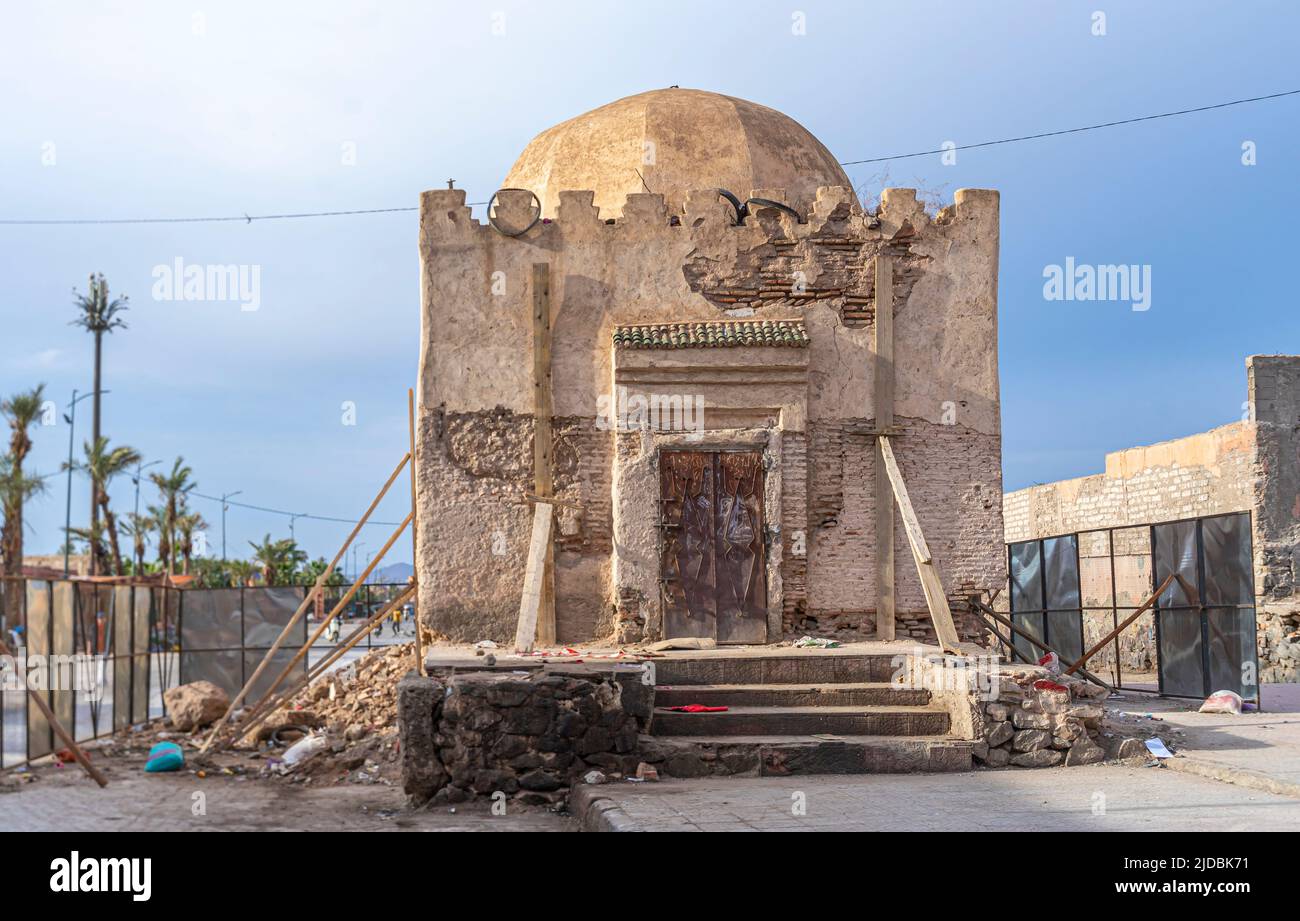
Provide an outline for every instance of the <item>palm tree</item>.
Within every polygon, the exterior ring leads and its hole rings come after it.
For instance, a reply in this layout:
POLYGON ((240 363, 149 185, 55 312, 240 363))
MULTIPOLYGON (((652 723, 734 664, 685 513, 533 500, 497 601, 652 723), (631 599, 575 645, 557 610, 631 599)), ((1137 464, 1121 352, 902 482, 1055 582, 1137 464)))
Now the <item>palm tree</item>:
POLYGON ((179 540, 179 548, 183 562, 182 574, 189 575, 193 556, 193 537, 195 532, 202 531, 208 527, 207 523, 199 513, 186 511, 177 517, 176 524, 179 540))
POLYGON ((281 580, 291 581, 295 572, 307 559, 307 554, 298 548, 295 541, 291 539, 272 541, 268 532, 260 544, 248 542, 253 549, 253 563, 260 567, 264 584, 269 587, 274 586, 281 580))
POLYGON ((253 574, 254 570, 253 564, 244 560, 232 560, 228 561, 224 561, 226 568, 229 571, 233 586, 244 586, 248 585, 253 574))
POLYGON ((176 546, 175 537, 179 510, 186 494, 197 487, 197 483, 190 481, 192 471, 190 467, 184 465, 183 458, 177 456, 170 474, 150 473, 150 479, 158 488, 164 500, 162 536, 159 543, 160 559, 165 559, 168 575, 174 574, 174 562, 176 546))
MULTIPOLYGON (((90 274, 88 295, 81 295, 74 289, 74 303, 82 313, 70 323, 82 327, 94 335, 94 372, 92 444, 97 443, 101 436, 101 389, 102 343, 103 335, 119 328, 126 329, 126 324, 119 314, 127 310, 128 297, 110 300, 107 283, 102 273, 97 275, 90 274)), ((91 509, 91 532, 96 529, 99 504, 95 489, 92 484, 91 509)), ((91 574, 96 573, 93 555, 91 561, 91 574)))
POLYGON ((166 507, 150 505, 148 509, 148 517, 152 523, 152 529, 158 531, 158 562, 165 567, 171 550, 172 536, 168 530, 168 520, 166 507))
POLYGON ((156 518, 151 515, 142 515, 134 512, 128 514, 124 529, 133 539, 133 574, 137 576, 144 575, 144 557, 146 552, 149 534, 153 531, 156 525, 156 518))
MULTIPOLYGON (((123 575, 124 571, 118 538, 116 519, 110 507, 109 485, 114 478, 140 462, 141 456, 136 450, 127 446, 110 448, 107 437, 100 437, 94 443, 88 442, 84 443, 85 461, 73 463, 72 467, 88 474, 91 481, 92 495, 98 496, 98 508, 102 510, 104 526, 107 537, 107 550, 112 556, 112 575, 123 575)), ((92 519, 91 532, 96 531, 98 524, 98 516, 92 519)), ((92 553, 92 572, 98 570, 92 553)))
POLYGON ((22 575, 22 506, 30 499, 43 493, 46 488, 45 478, 38 475, 28 475, 16 468, 10 455, 2 455, 0 459, 0 507, 3 511, 3 526, 0 530, 6 549, 4 554, 5 564, 4 574, 18 576, 22 575))
POLYGON ((71 527, 67 529, 66 542, 69 549, 72 553, 79 553, 78 543, 85 544, 87 557, 91 559, 103 559, 107 552, 103 544, 103 527, 97 523, 94 529, 77 527, 71 527))
MULTIPOLYGON (((44 480, 39 477, 28 477, 23 470, 23 464, 32 447, 29 429, 35 422, 41 411, 44 401, 44 383, 31 390, 19 393, 0 402, 0 413, 9 424, 11 432, 8 452, 2 460, 3 495, 0 499, 0 507, 3 511, 4 525, 0 532, 0 558, 7 576, 21 576, 23 561, 23 507, 28 499, 44 490, 44 480)), ((6 592, 7 611, 11 616, 10 623, 15 622, 21 607, 18 592, 6 592)))

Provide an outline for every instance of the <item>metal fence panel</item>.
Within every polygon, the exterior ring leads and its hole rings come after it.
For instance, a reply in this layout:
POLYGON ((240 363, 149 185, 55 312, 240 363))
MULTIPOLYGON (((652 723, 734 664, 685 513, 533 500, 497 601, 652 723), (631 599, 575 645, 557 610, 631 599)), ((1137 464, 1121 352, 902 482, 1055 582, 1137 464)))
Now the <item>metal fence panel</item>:
POLYGON ((1202 534, 1205 559, 1205 602, 1208 606, 1254 604, 1252 550, 1248 514, 1236 514, 1203 519, 1202 534))
POLYGON ((1161 679, 1160 686, 1161 693, 1178 696, 1203 697, 1205 681, 1203 669, 1201 618, 1199 609, 1195 608, 1160 609, 1158 616, 1159 662, 1161 679))
POLYGON ((74 641, 74 622, 75 593, 72 583, 64 581, 52 582, 51 635, 51 658, 48 671, 50 677, 51 703, 56 718, 64 728, 75 725, 77 703, 73 682, 72 656, 75 650, 74 641))
MULTIPOLYGON (((47 657, 51 651, 50 589, 47 581, 28 580, 26 591, 27 627, 26 631, 28 667, 32 668, 34 656, 47 657)), ((41 757, 53 752, 52 731, 49 723, 38 706, 29 706, 27 721, 27 754, 29 759, 41 757)), ((50 699, 48 691, 40 692, 48 703, 50 699)))
MULTIPOLYGON (((258 589, 245 589, 243 603, 243 646, 248 647, 268 647, 273 644, 305 597, 305 589, 298 587, 273 587, 258 589)), ((300 619, 294 630, 286 640, 284 645, 301 646, 306 640, 306 617, 300 619)))

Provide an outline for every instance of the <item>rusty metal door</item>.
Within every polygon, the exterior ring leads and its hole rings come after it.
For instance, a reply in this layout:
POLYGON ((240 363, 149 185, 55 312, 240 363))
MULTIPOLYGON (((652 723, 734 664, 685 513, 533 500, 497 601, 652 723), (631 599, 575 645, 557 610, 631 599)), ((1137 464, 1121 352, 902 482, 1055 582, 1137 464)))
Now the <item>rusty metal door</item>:
POLYGON ((708 637, 722 644, 766 643, 767 637, 766 555, 763 516, 763 467, 760 453, 751 451, 703 452, 674 451, 661 453, 661 583, 663 591, 666 637, 708 637))

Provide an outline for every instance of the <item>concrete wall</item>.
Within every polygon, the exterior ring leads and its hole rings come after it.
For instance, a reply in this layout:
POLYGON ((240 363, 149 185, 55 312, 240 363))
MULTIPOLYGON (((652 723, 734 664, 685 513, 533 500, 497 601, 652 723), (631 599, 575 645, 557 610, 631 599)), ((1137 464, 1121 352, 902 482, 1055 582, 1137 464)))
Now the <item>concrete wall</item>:
MULTIPOLYGON (((657 606, 659 598, 618 579, 614 471, 637 456, 639 439, 597 428, 598 402, 614 382, 612 332, 615 325, 737 318, 804 320, 809 336, 805 424, 782 418, 779 564, 784 632, 869 632, 875 605, 872 440, 859 432, 873 421, 874 256, 889 252, 895 268, 896 419, 903 430, 895 449, 937 564, 954 600, 1002 582, 1000 432, 996 342, 998 199, 996 192, 959 189, 955 203, 931 219, 910 190, 885 190, 878 220, 862 213, 849 189, 822 188, 805 224, 767 208, 734 227, 730 208, 710 192, 690 192, 683 214, 670 214, 658 195, 629 195, 618 220, 607 220, 591 204, 591 192, 561 192, 557 217, 513 238, 472 220, 461 190, 425 192, 421 199, 420 252, 423 307, 417 444, 420 610, 434 628, 459 640, 512 637, 531 515, 518 496, 532 485, 532 318, 529 281, 533 262, 551 263, 556 492, 584 507, 562 513, 556 557, 557 624, 562 642, 606 633, 634 607, 657 606)), ((900 633, 927 633, 925 604, 900 524, 896 552, 900 633)), ((505 195, 498 213, 513 221, 525 205, 505 195)), ((755 196, 782 199, 781 190, 754 190, 755 196)), ((656 611, 638 611, 641 622, 654 623, 656 611)))

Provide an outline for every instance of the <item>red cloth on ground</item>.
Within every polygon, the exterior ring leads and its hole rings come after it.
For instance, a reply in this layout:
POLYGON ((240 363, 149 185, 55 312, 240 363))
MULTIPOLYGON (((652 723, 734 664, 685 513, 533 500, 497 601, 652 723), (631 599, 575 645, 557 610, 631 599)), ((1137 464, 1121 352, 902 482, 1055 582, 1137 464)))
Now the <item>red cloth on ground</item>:
POLYGON ((695 704, 663 708, 670 711, 693 713, 716 712, 724 712, 728 710, 727 706, 712 707, 695 704))

